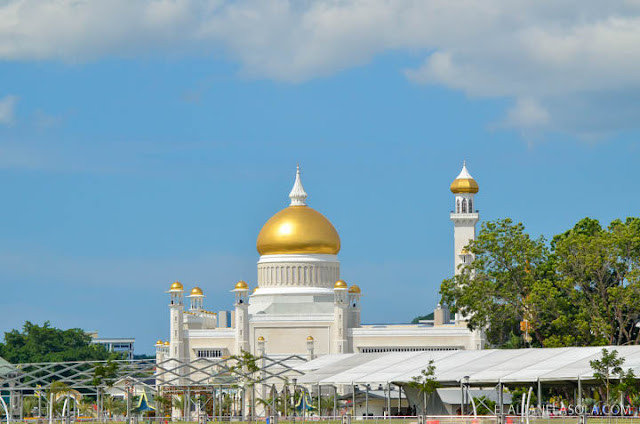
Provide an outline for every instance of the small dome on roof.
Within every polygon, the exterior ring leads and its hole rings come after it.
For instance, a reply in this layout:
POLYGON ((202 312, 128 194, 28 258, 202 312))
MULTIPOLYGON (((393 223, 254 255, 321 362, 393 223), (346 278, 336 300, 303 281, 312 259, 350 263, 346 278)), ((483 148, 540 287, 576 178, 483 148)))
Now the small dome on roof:
POLYGON ((237 290, 248 290, 248 285, 245 281, 241 280, 236 283, 235 288, 237 290))
POLYGON ((346 282, 342 280, 337 280, 334 285, 334 289, 347 289, 348 287, 347 283, 346 282))

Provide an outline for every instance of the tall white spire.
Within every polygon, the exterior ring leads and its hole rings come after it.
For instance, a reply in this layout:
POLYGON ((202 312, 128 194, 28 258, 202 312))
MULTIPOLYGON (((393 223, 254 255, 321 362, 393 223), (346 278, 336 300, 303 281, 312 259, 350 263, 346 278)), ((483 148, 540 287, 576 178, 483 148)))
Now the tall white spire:
POLYGON ((305 201, 307 197, 307 193, 305 191, 301 181, 299 164, 297 164, 296 176, 294 184, 289 196, 291 200, 291 206, 302 206, 307 205, 305 201))

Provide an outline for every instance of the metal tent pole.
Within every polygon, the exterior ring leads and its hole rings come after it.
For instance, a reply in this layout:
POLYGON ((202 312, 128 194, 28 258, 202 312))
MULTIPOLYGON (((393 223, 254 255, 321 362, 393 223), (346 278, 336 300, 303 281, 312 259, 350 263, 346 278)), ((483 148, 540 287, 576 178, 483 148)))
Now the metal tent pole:
POLYGON ((578 406, 582 406, 582 385, 580 376, 578 376, 577 385, 578 383, 577 394, 577 404, 578 406))
POLYGON ((542 407, 542 385, 540 379, 538 379, 537 384, 538 388, 537 386, 537 401, 538 407, 541 411, 542 407))
POLYGON ((355 386, 353 382, 352 383, 352 417, 355 417, 356 409, 355 411, 356 406, 355 399, 355 386))

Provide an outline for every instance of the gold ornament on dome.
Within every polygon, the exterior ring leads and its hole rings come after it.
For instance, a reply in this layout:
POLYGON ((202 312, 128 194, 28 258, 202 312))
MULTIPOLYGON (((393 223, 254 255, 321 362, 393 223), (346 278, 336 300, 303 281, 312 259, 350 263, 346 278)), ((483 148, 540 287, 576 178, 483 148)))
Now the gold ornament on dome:
POLYGON ((190 292, 191 296, 202 296, 203 294, 203 293, 202 289, 198 287, 194 287, 190 292))
POLYGON ((183 290, 183 285, 179 281, 175 281, 175 282, 171 284, 170 289, 171 290, 183 290))
POLYGON ((308 336, 307 339, 307 341, 314 341, 314 338, 312 336, 308 336))
POLYGON ((263 226, 258 236, 257 243, 257 250, 261 255, 284 254, 337 254, 340 250, 340 239, 338 233, 329 220, 320 213, 305 205, 299 206, 290 206, 273 215, 263 226))
POLYGON ((360 287, 354 284, 349 289, 349 293, 356 294, 360 294, 361 292, 361 291, 360 287))

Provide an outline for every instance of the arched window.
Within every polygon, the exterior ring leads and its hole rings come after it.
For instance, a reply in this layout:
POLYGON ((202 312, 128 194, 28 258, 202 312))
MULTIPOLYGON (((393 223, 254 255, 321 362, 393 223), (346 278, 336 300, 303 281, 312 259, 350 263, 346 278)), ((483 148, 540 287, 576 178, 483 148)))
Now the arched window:
POLYGON ((462 213, 466 213, 467 211, 467 204, 466 199, 463 199, 462 202, 462 213))
POLYGON ((472 199, 469 199, 469 212, 472 213, 473 213, 473 205, 472 201, 473 203, 472 199))
POLYGON ((456 213, 460 213, 461 208, 460 205, 460 199, 457 199, 456 212, 456 213))

